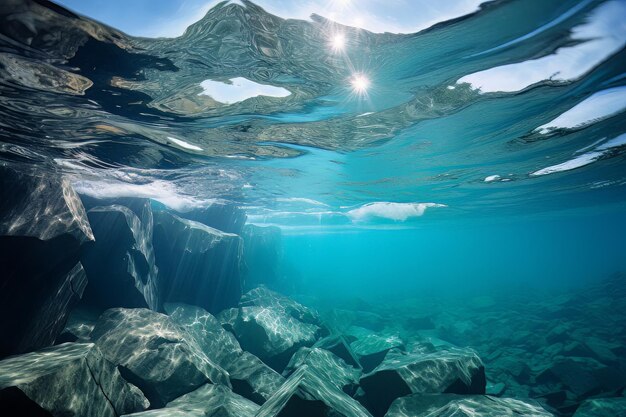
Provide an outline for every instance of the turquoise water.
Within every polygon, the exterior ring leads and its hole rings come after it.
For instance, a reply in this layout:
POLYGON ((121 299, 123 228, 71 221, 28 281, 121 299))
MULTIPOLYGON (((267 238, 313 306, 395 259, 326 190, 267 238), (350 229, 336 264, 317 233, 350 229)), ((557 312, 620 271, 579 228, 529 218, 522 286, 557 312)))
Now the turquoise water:
MULTIPOLYGON (((0 370, 0 415, 6 403, 47 407, 43 415, 99 415, 49 406, 45 390, 26 392, 17 383, 59 365, 48 362, 36 370, 41 349, 59 349, 62 358, 84 355, 82 342, 96 343, 122 384, 135 384, 144 395, 127 412, 161 408, 174 400, 208 407, 212 399, 241 394, 246 416, 298 416, 302 406, 314 416, 409 417, 415 395, 453 393, 476 409, 486 400, 514 410, 507 397, 539 404, 554 415, 584 417, 597 399, 625 406, 626 366, 626 0, 495 0, 458 10, 441 4, 442 17, 422 26, 410 26, 420 10, 406 2, 374 2, 379 18, 375 27, 344 20, 373 2, 320 2, 319 16, 293 18, 293 2, 266 0, 205 4, 206 14, 177 36, 139 37, 117 30, 108 9, 72 2, 5 0, 0 5, 0 312, 0 370), (341 361, 339 368, 359 375, 338 391, 326 385, 333 377, 310 377, 332 398, 281 400, 306 372, 299 361, 314 346, 328 355, 348 352, 356 368, 341 361), (447 363, 460 352, 465 355, 455 382, 424 392, 414 382, 374 389, 377 369, 383 374, 403 361, 447 363), (241 374, 245 364, 266 375, 268 381, 241 374), (136 352, 150 352, 151 363, 136 363, 136 352), (196 365, 216 362, 220 366, 194 374, 196 365), (178 372, 173 383, 157 379, 171 370, 178 372), (401 15, 397 20, 380 13, 381 6, 401 15), (346 8, 340 16, 330 13, 340 3, 346 8)), ((77 376, 56 374, 66 394, 78 392, 77 376)), ((317 366, 324 372, 334 369, 326 356, 317 366)), ((80 391, 81 407, 92 400, 80 391)), ((123 415, 107 403, 111 415, 123 415)))
POLYGON ((327 294, 361 297, 366 299, 390 302, 395 298, 404 298, 427 293, 432 295, 497 294, 509 288, 515 291, 535 291, 543 289, 566 291, 603 279, 625 267, 626 223, 622 211, 616 210, 599 214, 569 213, 556 216, 527 216, 516 218, 481 218, 463 222, 447 219, 428 219, 411 229, 369 230, 340 230, 330 234, 322 230, 283 234, 284 260, 297 274, 303 292, 311 291, 322 299, 327 294))

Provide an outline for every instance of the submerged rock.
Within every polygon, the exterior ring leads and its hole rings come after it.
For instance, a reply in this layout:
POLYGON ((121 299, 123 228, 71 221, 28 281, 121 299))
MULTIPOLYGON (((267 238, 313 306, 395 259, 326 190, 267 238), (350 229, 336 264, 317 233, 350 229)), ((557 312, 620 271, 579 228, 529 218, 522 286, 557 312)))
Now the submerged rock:
POLYGON ((281 387, 259 410, 255 417, 273 417, 277 416, 284 417, 372 417, 363 406, 320 375, 313 369, 307 365, 303 365, 289 377, 281 387))
POLYGON ((68 180, 44 173, 28 174, 0 166, 0 317, 9 318, 0 321, 0 357, 34 350, 51 345, 64 327, 70 310, 80 300, 87 281, 80 259, 80 253, 83 247, 93 241, 93 235, 81 202, 68 180))
POLYGON ((294 318, 301 322, 311 324, 318 326, 322 326, 321 318, 315 310, 305 306, 288 297, 282 295, 263 286, 261 286, 251 290, 243 295, 239 303, 240 307, 254 306, 271 308, 275 310, 284 312, 285 314, 294 318))
POLYGON ((40 172, 26 173, 0 166, 0 236, 32 237, 45 242, 60 236, 69 236, 74 243, 85 243, 94 239, 82 202, 70 184, 69 180, 51 173, 40 172))
POLYGON ((362 334, 354 341, 350 345, 353 351, 357 356, 364 372, 369 372, 378 366, 384 359, 387 353, 392 349, 404 349, 404 344, 400 338, 394 335, 384 336, 366 331, 362 334))
POLYGON ((7 416, 19 415, 38 416, 92 416, 113 417, 146 409, 149 405, 147 400, 137 388, 129 384, 122 378, 114 365, 105 359, 99 349, 92 343, 67 343, 34 352, 8 358, 0 361, 0 414, 7 416))
POLYGON ((347 340, 342 335, 332 335, 319 340, 313 347, 328 350, 354 368, 362 368, 356 356, 352 350, 347 340))
POLYGON ((261 405, 270 398, 280 387, 285 382, 285 378, 268 366, 257 357, 250 353, 243 351, 238 360, 233 363, 228 365, 227 369, 229 373, 232 386, 234 392, 261 405))
POLYGON ((164 303, 164 309, 171 319, 182 328, 190 335, 205 354, 214 362, 224 368, 229 364, 236 361, 241 355, 242 350, 234 335, 226 331, 215 317, 201 307, 180 303, 164 303))
POLYGON ((395 399, 414 393, 424 394, 429 393, 479 394, 485 394, 486 379, 484 368, 481 360, 474 351, 467 349, 457 349, 455 350, 444 350, 428 354, 404 354, 391 352, 379 366, 370 373, 365 375, 361 379, 361 387, 365 392, 368 403, 375 415, 383 415, 395 399))
POLYGON ((358 386, 361 371, 350 366, 341 359, 330 352, 326 350, 318 348, 310 348, 302 347, 292 357, 288 365, 282 375, 289 376, 299 368, 305 365, 316 370, 319 375, 339 389, 350 395, 354 394, 358 386))
POLYGON ((92 339, 100 348, 107 359, 119 366, 123 377, 140 388, 148 399, 152 407, 160 407, 179 396, 189 392, 208 382, 230 386, 226 372, 207 357, 193 339, 167 316, 147 309, 129 309, 118 308, 108 310, 100 317, 91 334, 92 339))
POLYGON ((482 395, 462 396, 452 394, 430 395, 413 394, 394 401, 385 417, 419 417, 423 416, 434 417, 514 417, 518 416, 533 417, 552 417, 552 414, 546 411, 537 403, 531 400, 520 400, 509 398, 496 398, 482 395))
POLYGON ((573 417, 626 417, 626 397, 620 397, 616 398, 610 398, 592 399, 584 401, 576 411, 573 417))
POLYGON ((176 416, 185 417, 254 417, 259 408, 258 405, 230 391, 227 387, 220 385, 205 384, 194 391, 184 395, 168 403, 165 408, 136 413, 127 416, 146 417, 172 417, 176 416))
POLYGON ((282 372, 292 356, 300 347, 311 346, 316 342, 321 330, 318 326, 302 322, 287 314, 282 310, 277 308, 252 306, 239 308, 236 317, 232 323, 232 329, 242 348, 254 354, 275 370, 282 372))
POLYGON ((96 310, 89 310, 82 308, 78 308, 73 310, 70 314, 65 327, 55 341, 55 344, 59 344, 69 342, 81 342, 86 343, 91 342, 91 333, 99 317, 100 312, 96 310))
POLYGON ((153 235, 153 216, 149 200, 145 199, 133 202, 135 212, 129 208, 121 205, 97 206, 90 209, 87 214, 96 239, 95 244, 88 248, 82 258, 90 282, 85 294, 85 301, 92 305, 97 305, 103 308, 118 307, 146 307, 156 311, 160 308, 157 271, 152 243, 153 235))
POLYGON ((545 369, 538 374, 535 379, 537 383, 549 385, 570 391, 577 397, 584 398, 604 392, 610 391, 617 386, 623 385, 624 381, 617 371, 591 358, 573 357, 556 359, 545 369))
POLYGON ((154 245, 162 293, 163 302, 182 302, 200 306, 212 313, 216 313, 225 308, 235 306, 240 299, 242 290, 241 275, 241 267, 243 246, 241 238, 237 234, 226 233, 194 221, 184 219, 164 211, 154 212, 154 245))
POLYGON ((188 332, 209 358, 228 372, 233 391, 238 394, 259 404, 265 402, 282 384, 285 379, 255 356, 248 352, 244 352, 234 336, 223 328, 218 320, 205 310, 199 307, 176 303, 178 304, 165 304, 165 309, 173 320, 188 332))

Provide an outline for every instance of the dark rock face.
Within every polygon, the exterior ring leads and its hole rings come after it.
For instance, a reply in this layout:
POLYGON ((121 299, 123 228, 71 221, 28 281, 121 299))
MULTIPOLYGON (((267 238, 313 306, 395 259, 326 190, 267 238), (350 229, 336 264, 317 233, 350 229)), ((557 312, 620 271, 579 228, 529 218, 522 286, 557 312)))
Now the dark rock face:
POLYGON ((318 348, 310 348, 302 347, 292 357, 288 365, 282 375, 289 376, 299 368, 306 365, 310 368, 315 369, 322 378, 332 384, 337 388, 345 392, 349 395, 354 394, 359 384, 359 380, 361 373, 360 369, 356 369, 348 365, 340 358, 329 351, 318 348))
POLYGON ((116 367, 105 359, 97 347, 91 343, 67 343, 34 352, 8 358, 0 361, 0 413, 4 416, 29 415, 36 416, 94 416, 113 417, 146 409, 149 405, 147 400, 137 388, 127 383, 120 375, 116 367))
POLYGON ((165 304, 165 309, 173 320, 191 335, 209 358, 228 372, 231 384, 234 392, 259 404, 264 403, 282 384, 285 379, 279 374, 270 368, 254 355, 248 352, 243 351, 234 336, 222 328, 218 320, 209 313, 199 307, 182 304, 165 304))
POLYGON ((166 405, 165 408, 137 413, 128 415, 139 417, 171 417, 175 416, 186 417, 254 417, 259 408, 258 405, 230 391, 227 387, 220 385, 205 384, 199 388, 174 400, 166 405))
POLYGON ((294 372, 281 387, 259 410, 255 417, 272 417, 276 416, 285 417, 333 417, 337 416, 346 417, 372 417, 363 406, 320 375, 312 368, 307 365, 303 365, 294 372))
POLYGON ((235 306, 240 299, 242 290, 241 275, 241 266, 243 245, 240 236, 230 233, 226 233, 197 222, 184 219, 164 211, 154 213, 154 243, 163 302, 182 302, 200 306, 212 313, 216 313, 225 308, 235 306))
POLYGON ((430 393, 485 394, 486 379, 484 368, 481 360, 474 351, 467 349, 456 350, 444 350, 428 354, 405 354, 398 352, 390 352, 382 363, 374 370, 361 378, 361 386, 365 392, 368 403, 372 408, 374 415, 384 415, 392 402, 397 398, 413 393, 425 394, 430 393))
POLYGON ((546 411, 537 403, 531 400, 519 400, 508 398, 495 398, 481 395, 469 396, 460 396, 451 394, 427 395, 413 394, 394 401, 385 417, 416 417, 420 416, 439 417, 511 417, 522 416, 545 417, 552 417, 552 414, 546 411))
POLYGON ((86 343, 91 342, 90 335, 100 314, 99 310, 87 310, 82 308, 78 308, 73 310, 70 314, 65 327, 59 336, 55 339, 55 344, 58 344, 70 342, 79 342, 86 343))
POLYGON ((239 308, 235 319, 232 325, 232 329, 242 348, 254 354, 275 370, 282 372, 292 356, 300 347, 311 346, 315 343, 320 333, 320 328, 313 324, 304 323, 289 315, 280 309, 265 307, 250 306, 239 308))
POLYGON ((85 302, 105 308, 116 307, 146 307, 157 311, 160 307, 159 292, 154 252, 152 245, 153 231, 153 217, 149 200, 137 199, 133 204, 135 211, 121 205, 97 206, 90 209, 87 213, 96 241, 85 253, 82 259, 90 283, 85 294, 85 302))
POLYGON ((620 384, 620 375, 614 370, 592 358, 577 357, 559 358, 547 368, 536 376, 536 381, 543 384, 551 384, 557 388, 567 390, 574 394, 576 397, 583 398, 587 397, 611 390, 611 386, 615 386, 620 384))
POLYGON ((263 284, 275 288, 280 284, 280 272, 278 269, 282 256, 282 234, 280 228, 274 226, 266 227, 262 227, 248 224, 244 226, 241 235, 244 241, 244 257, 247 267, 245 283, 247 288, 253 288, 263 284))
POLYGON ((0 357, 30 351, 51 345, 64 326, 70 309, 80 300, 87 281, 80 259, 80 253, 84 245, 93 241, 93 235, 81 202, 68 181, 51 175, 19 173, 9 168, 0 168, 0 272, 0 315, 12 318, 0 321, 0 334, 12 336, 0 338, 0 357))
POLYGON ((107 359, 119 366, 123 377, 140 388, 148 399, 152 407, 160 407, 179 396, 189 392, 208 382, 230 386, 226 372, 207 357, 202 350, 188 334, 171 320, 168 316, 145 309, 118 309, 109 309, 100 317, 91 334, 91 338, 100 348, 107 359))

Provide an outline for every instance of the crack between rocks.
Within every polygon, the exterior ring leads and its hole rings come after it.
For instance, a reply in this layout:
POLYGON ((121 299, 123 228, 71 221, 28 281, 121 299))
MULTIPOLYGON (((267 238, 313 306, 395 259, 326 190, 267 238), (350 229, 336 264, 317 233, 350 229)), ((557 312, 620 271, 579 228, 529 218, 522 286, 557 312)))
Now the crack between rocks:
POLYGON ((112 402, 104 391, 104 390, 101 385, 95 377, 94 373, 89 365, 87 358, 85 358, 85 363, 94 382, 96 384, 111 407, 113 411, 113 413, 116 417, 120 417, 112 402))

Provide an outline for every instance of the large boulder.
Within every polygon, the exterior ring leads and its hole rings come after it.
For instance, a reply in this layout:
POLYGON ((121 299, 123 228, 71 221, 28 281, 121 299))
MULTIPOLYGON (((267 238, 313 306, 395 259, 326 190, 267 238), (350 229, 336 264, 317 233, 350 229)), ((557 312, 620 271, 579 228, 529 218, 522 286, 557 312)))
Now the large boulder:
POLYGON ((279 266, 283 257, 282 248, 282 233, 280 228, 275 226, 262 227, 250 224, 246 224, 243 228, 241 235, 244 242, 244 257, 247 267, 245 283, 247 288, 253 288, 262 284, 270 286, 275 289, 280 283, 280 275, 279 266))
POLYGON ((289 377, 281 387, 259 410, 255 417, 340 417, 371 417, 368 411, 355 400, 339 389, 315 370, 307 365, 303 365, 289 377))
POLYGON ((509 398, 496 398, 482 395, 462 396, 451 394, 429 395, 413 394, 394 401, 385 417, 419 417, 423 416, 436 417, 515 417, 519 416, 534 417, 552 417, 552 414, 543 409, 539 404, 531 400, 520 400, 509 398))
POLYGON ((357 336, 358 338, 350 344, 351 349, 357 357, 362 367, 364 372, 369 372, 378 366, 384 359, 387 353, 393 349, 405 350, 404 342, 396 335, 385 335, 373 333, 367 331, 357 336))
POLYGON ((233 334, 224 330, 219 321, 205 310, 199 307, 178 303, 166 303, 164 307, 167 312, 176 323, 187 331, 209 358, 228 372, 233 391, 238 394, 259 404, 263 403, 281 386, 285 379, 251 353, 243 351, 233 334))
POLYGON ((227 366, 233 391, 238 394, 259 404, 265 403, 282 385, 286 379, 267 365, 257 357, 250 353, 243 351, 237 361, 227 366))
POLYGON ((426 394, 433 393, 476 394, 485 394, 486 380, 484 367, 481 360, 475 352, 469 349, 450 349, 427 354, 404 354, 396 351, 390 352, 382 363, 370 373, 363 376, 360 382, 374 415, 381 416, 386 412, 392 402, 397 398, 414 393, 426 394))
POLYGON ((345 337, 341 335, 331 335, 317 341, 313 347, 327 350, 343 360, 346 364, 355 368, 362 368, 357 357, 353 351, 345 337))
POLYGON ((84 301, 90 305, 97 305, 102 308, 119 307, 142 307, 158 310, 160 306, 155 258, 152 244, 153 234, 153 217, 149 199, 137 199, 134 205, 135 211, 123 205, 96 206, 90 209, 87 213, 96 241, 85 252, 82 259, 89 281, 84 301))
POLYGON ((233 334, 225 330, 214 316, 202 308, 197 306, 180 303, 164 303, 164 310, 174 322, 184 329, 188 335, 192 337, 194 341, 209 358, 217 364, 224 368, 238 359, 243 351, 233 334))
POLYGON ((626 397, 618 397, 614 398, 608 398, 592 399, 584 401, 576 411, 573 417, 626 417, 626 397))
POLYGON ((212 313, 216 313, 225 308, 235 306, 240 299, 242 291, 241 275, 243 243, 238 235, 221 231, 191 220, 184 219, 164 211, 156 211, 154 215, 154 244, 163 302, 181 302, 200 306, 212 313))
POLYGON ((220 385, 205 384, 194 391, 184 395, 168 403, 164 408, 127 415, 135 417, 196 417, 254 417, 259 408, 258 405, 230 391, 227 387, 220 385))
POLYGON ((149 405, 147 400, 137 388, 127 383, 120 375, 116 367, 105 359, 97 347, 92 343, 68 343, 0 360, 0 414, 7 417, 18 416, 92 416, 113 417, 146 409, 149 405))
POLYGON ((315 325, 321 327, 322 323, 321 319, 317 311, 301 304, 290 298, 271 290, 264 286, 260 286, 249 291, 242 296, 239 302, 240 307, 254 306, 259 307, 265 307, 274 309, 294 318, 301 322, 315 325))
POLYGON ((232 322, 232 330, 243 349, 252 353, 278 372, 282 372, 293 354, 301 347, 314 345, 322 330, 316 325, 302 322, 290 315, 280 308, 250 306, 238 308, 236 316, 232 322))
POLYGON ((10 336, 0 338, 0 357, 35 350, 52 344, 65 325, 69 312, 80 299, 87 282, 83 268, 79 261, 81 249, 94 240, 82 203, 68 180, 49 173, 24 173, 0 166, 0 272, 0 316, 6 318, 0 321, 0 334, 10 336))
POLYGON ((292 357, 282 375, 289 376, 302 366, 306 365, 313 369, 315 369, 320 376, 338 388, 350 395, 354 394, 359 384, 359 379, 361 375, 361 371, 349 365, 344 361, 329 351, 318 348, 312 348, 302 347, 292 357))
POLYGON ((179 396, 189 392, 208 382, 230 386, 227 373, 204 354, 201 348, 188 334, 166 315, 146 309, 129 309, 117 308, 108 310, 102 314, 91 333, 91 338, 100 348, 107 359, 119 366, 122 376, 141 389, 150 402, 151 407, 161 407, 179 396))

